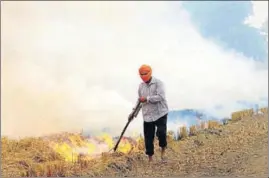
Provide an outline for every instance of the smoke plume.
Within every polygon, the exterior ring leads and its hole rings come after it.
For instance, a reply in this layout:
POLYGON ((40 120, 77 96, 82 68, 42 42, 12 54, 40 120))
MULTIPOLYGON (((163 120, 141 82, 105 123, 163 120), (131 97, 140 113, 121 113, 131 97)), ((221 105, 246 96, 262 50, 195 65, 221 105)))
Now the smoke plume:
MULTIPOLYGON (((268 70, 259 66, 264 64, 256 62, 234 51, 226 51, 217 46, 209 40, 201 37, 199 33, 194 27, 186 11, 182 9, 179 2, 104 2, 84 1, 44 2, 25 2, 1 2, 2 7, 1 20, 2 25, 1 38, 2 47, 1 56, 1 90, 2 102, 1 106, 2 134, 15 137, 36 136, 64 131, 78 131, 82 130, 93 133, 101 132, 103 128, 109 128, 111 134, 119 135, 127 120, 127 116, 136 103, 138 86, 141 81, 138 75, 138 68, 142 63, 150 64, 153 69, 153 75, 164 81, 166 89, 166 95, 170 109, 195 108, 201 108, 220 116, 225 116, 240 107, 235 101, 242 100, 259 103, 267 96, 268 86, 268 70), (223 105, 221 110, 214 110, 216 105, 223 105)), ((128 133, 140 132, 142 128, 141 114, 132 123, 128 129, 128 133)))

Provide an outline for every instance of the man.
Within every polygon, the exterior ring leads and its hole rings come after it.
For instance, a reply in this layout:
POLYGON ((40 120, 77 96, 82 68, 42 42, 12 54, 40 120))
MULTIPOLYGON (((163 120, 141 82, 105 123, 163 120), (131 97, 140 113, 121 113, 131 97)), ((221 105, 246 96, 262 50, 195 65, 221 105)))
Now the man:
POLYGON ((148 65, 142 65, 139 69, 139 74, 143 82, 139 86, 138 93, 139 99, 142 103, 142 112, 144 123, 143 122, 144 130, 144 136, 145 142, 146 154, 149 158, 150 163, 154 154, 154 140, 156 128, 157 126, 157 136, 159 141, 159 145, 161 149, 161 159, 164 161, 165 150, 167 146, 167 139, 166 141, 167 133, 167 123, 168 107, 165 95, 164 86, 162 81, 152 76, 152 68, 148 65))

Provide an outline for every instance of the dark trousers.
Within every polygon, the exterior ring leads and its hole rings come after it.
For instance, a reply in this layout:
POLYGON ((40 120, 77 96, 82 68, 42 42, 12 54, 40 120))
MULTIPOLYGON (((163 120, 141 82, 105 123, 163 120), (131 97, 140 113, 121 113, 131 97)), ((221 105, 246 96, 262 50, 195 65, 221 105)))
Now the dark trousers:
POLYGON ((154 140, 156 128, 157 126, 157 130, 156 135, 158 138, 160 147, 163 148, 167 146, 167 139, 166 141, 167 135, 167 114, 153 122, 144 122, 144 135, 145 143, 146 153, 148 156, 152 156, 154 153, 154 140))

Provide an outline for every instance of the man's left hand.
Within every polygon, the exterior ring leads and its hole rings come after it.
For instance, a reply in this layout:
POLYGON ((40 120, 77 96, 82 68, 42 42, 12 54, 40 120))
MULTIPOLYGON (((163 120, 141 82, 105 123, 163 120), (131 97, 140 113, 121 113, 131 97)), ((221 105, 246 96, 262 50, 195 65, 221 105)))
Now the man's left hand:
POLYGON ((145 97, 141 97, 140 96, 139 101, 143 103, 146 102, 147 102, 147 98, 145 97))

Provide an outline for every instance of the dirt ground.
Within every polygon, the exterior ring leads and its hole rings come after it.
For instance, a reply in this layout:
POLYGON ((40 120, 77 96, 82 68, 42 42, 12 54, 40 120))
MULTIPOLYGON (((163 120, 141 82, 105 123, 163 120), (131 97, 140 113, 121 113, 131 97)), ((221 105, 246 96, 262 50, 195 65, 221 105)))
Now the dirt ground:
POLYGON ((145 156, 141 154, 142 160, 133 165, 133 169, 125 173, 119 170, 117 176, 139 176, 143 177, 150 176, 212 176, 239 176, 246 177, 253 176, 262 178, 263 177, 268 177, 268 115, 265 116, 258 116, 250 118, 244 118, 238 121, 216 129, 204 131, 197 136, 193 136, 183 141, 170 142, 167 152, 168 163, 162 165, 159 160, 160 156, 158 150, 156 150, 155 161, 152 165, 148 165, 145 156))
MULTIPOLYGON (((76 176, 99 177, 104 176, 137 177, 182 177, 186 176, 205 177, 209 176, 222 177, 232 177, 236 176, 245 177, 257 177, 262 178, 268 177, 268 115, 259 116, 244 118, 240 120, 230 122, 226 125, 222 125, 217 128, 200 131, 197 135, 189 137, 183 140, 177 141, 169 140, 167 152, 168 163, 160 163, 160 153, 157 147, 154 157, 154 162, 149 165, 142 147, 140 151, 127 154, 116 153, 103 155, 101 159, 88 163, 80 163, 80 166, 68 165, 62 162, 60 167, 56 165, 50 167, 48 172, 48 163, 38 163, 34 170, 34 164, 36 156, 29 154, 27 158, 24 156, 26 152, 20 154, 21 157, 14 158, 10 155, 16 155, 6 148, 5 154, 2 149, 2 162, 1 169, 2 175, 6 177, 19 176, 67 176, 76 176), (58 173, 56 174, 51 173, 52 168, 58 173), (23 161, 23 159, 31 159, 31 162, 23 161), (21 164, 28 165, 23 167, 17 168, 21 164), (37 169, 41 169, 39 175, 37 169)), ((39 159, 49 159, 39 154, 39 159)), ((35 154, 39 153, 35 148, 35 154)))

